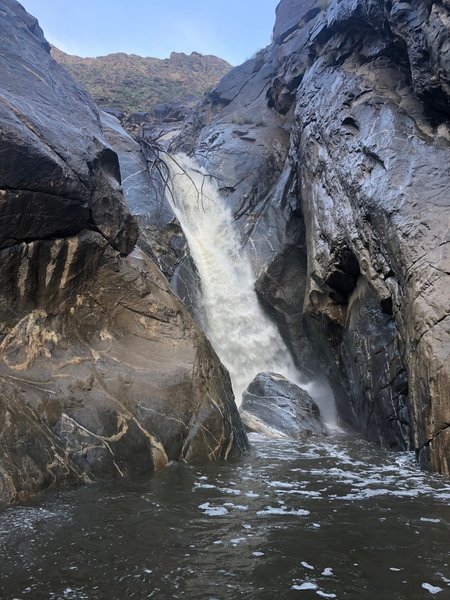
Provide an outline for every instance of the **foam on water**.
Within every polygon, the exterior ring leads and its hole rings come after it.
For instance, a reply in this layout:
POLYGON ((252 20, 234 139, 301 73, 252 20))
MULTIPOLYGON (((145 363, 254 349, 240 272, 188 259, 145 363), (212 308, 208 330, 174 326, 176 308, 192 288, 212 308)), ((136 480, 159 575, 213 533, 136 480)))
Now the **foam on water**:
POLYGON ((432 594, 434 595, 439 593, 443 591, 443 588, 436 586, 434 586, 428 583, 423 583, 422 586, 422 588, 426 589, 428 591, 432 594))
POLYGON ((272 515, 280 515, 285 516, 283 515, 294 516, 310 516, 310 511, 302 509, 291 509, 276 507, 269 506, 262 510, 256 512, 257 516, 272 515))
POLYGON ((311 439, 302 442, 271 440, 251 434, 253 451, 243 460, 192 467, 182 464, 165 470, 149 480, 97 485, 51 495, 39 506, 24 507, 0 513, 0 598, 110 598, 147 597, 150 589, 156 591, 152 598, 218 598, 230 600, 243 596, 251 600, 271 600, 275 597, 359 598, 363 589, 364 600, 387 598, 443 598, 450 593, 450 568, 448 554, 450 515, 447 496, 450 492, 450 484, 444 478, 420 471, 409 455, 399 455, 383 451, 355 438, 311 439), (313 492, 305 496, 292 492, 313 492))
POLYGON ((310 582, 303 582, 305 583, 297 584, 299 583, 292 585, 292 589, 300 591, 307 590, 317 590, 318 587, 317 584, 310 582))

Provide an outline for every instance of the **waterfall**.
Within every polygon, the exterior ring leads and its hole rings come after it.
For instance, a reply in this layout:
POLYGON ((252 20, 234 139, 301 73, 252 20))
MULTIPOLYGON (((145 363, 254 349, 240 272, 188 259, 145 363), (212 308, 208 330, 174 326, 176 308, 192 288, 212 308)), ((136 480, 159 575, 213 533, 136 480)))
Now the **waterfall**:
POLYGON ((219 357, 230 373, 237 404, 241 403, 243 392, 258 372, 269 371, 279 373, 308 390, 314 386, 302 384, 290 353, 276 326, 262 310, 254 288, 254 277, 247 251, 241 248, 238 235, 230 208, 222 202, 214 181, 204 173, 194 161, 183 155, 177 155, 167 160, 172 180, 172 207, 181 225, 201 279, 205 325, 205 331, 219 357))

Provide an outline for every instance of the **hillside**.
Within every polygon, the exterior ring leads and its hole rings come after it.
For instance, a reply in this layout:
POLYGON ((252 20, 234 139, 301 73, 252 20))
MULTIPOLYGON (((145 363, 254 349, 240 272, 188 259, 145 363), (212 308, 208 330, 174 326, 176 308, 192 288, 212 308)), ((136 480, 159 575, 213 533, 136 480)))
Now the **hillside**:
POLYGON ((216 56, 204 55, 194 52, 189 55, 173 52, 167 60, 119 53, 93 58, 84 58, 67 54, 52 46, 51 54, 79 82, 83 84, 99 106, 118 109, 128 114, 136 112, 146 112, 155 104, 172 100, 178 100, 191 96, 201 97, 205 92, 219 81, 231 68, 230 64, 216 56))

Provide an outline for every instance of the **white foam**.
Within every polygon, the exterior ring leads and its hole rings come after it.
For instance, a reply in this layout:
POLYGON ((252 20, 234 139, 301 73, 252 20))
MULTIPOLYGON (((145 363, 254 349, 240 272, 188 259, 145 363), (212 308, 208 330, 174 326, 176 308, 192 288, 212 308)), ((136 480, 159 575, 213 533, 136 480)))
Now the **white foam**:
POLYGON ((307 590, 316 590, 318 589, 318 585, 314 583, 310 582, 305 582, 301 584, 296 584, 292 585, 292 589, 300 591, 307 590))
POLYGON ((304 568, 311 570, 313 570, 315 569, 314 566, 313 566, 308 563, 304 561, 302 561, 301 564, 304 568))
POLYGON ((244 541, 246 541, 246 538, 242 537, 238 538, 234 538, 230 540, 230 543, 234 545, 237 545, 244 541))
POLYGON ((194 489, 216 489, 216 486, 211 484, 194 482, 194 489))
POLYGON ((437 586, 434 586, 428 583, 423 583, 422 586, 422 588, 426 589, 428 591, 432 594, 434 595, 439 593, 443 591, 443 589, 437 586))
POLYGON ((199 508, 205 512, 209 516, 221 516, 227 514, 228 514, 229 511, 223 506, 211 506, 208 502, 201 505, 199 505, 199 508))
POLYGON ((440 523, 441 521, 441 519, 437 518, 433 518, 421 517, 420 520, 422 522, 436 523, 440 523))
POLYGON ((218 491, 228 494, 237 496, 240 495, 241 495, 241 491, 237 489, 231 488, 218 488, 218 491))
POLYGON ((237 510, 243 511, 247 511, 249 508, 249 506, 247 505, 237 505, 231 502, 226 502, 228 503, 224 503, 223 506, 237 510))
POLYGON ((270 487, 282 488, 283 489, 290 489, 294 488, 298 486, 298 483, 285 482, 279 481, 272 481, 268 483, 270 487))
POLYGON ((275 495, 276 494, 300 495, 309 497, 320 498, 321 494, 318 492, 314 491, 300 490, 295 490, 278 489, 274 490, 275 495))
POLYGON ((300 516, 306 516, 310 515, 310 511, 302 509, 294 509, 290 510, 284 507, 267 507, 263 510, 257 511, 257 516, 268 515, 277 515, 300 516))

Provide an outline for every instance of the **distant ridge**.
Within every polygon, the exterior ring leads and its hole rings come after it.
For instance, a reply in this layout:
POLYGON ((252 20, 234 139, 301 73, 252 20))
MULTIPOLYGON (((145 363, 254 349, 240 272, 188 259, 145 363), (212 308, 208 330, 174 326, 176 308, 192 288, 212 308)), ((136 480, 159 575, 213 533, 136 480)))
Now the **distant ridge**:
POLYGON ((162 59, 117 53, 99 57, 85 58, 67 54, 52 46, 51 55, 71 74, 74 79, 83 84, 100 107, 116 109, 127 114, 149 111, 153 105, 171 100, 180 100, 192 96, 200 98, 231 69, 231 65, 224 60, 212 55, 203 55, 194 51, 189 55, 173 52, 168 59, 162 59))

